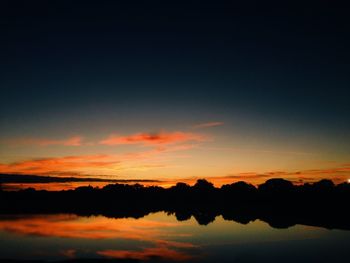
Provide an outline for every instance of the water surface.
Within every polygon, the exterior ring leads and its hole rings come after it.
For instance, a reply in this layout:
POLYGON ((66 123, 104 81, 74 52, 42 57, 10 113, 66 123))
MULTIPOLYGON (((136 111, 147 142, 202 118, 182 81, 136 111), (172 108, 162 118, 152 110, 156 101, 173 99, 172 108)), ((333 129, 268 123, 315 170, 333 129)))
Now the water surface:
POLYGON ((162 212, 158 212, 138 219, 130 218, 108 218, 104 216, 95 216, 85 217, 72 214, 30 215, 1 215, 0 220, 0 259, 59 261, 82 258, 97 259, 131 259, 142 261, 158 261, 167 262, 174 261, 217 262, 348 262, 350 247, 350 231, 329 229, 299 225, 284 229, 273 228, 266 223, 258 220, 245 225, 232 221, 226 221, 220 216, 212 223, 205 226, 199 225, 193 217, 186 221, 177 221, 175 217, 162 212))

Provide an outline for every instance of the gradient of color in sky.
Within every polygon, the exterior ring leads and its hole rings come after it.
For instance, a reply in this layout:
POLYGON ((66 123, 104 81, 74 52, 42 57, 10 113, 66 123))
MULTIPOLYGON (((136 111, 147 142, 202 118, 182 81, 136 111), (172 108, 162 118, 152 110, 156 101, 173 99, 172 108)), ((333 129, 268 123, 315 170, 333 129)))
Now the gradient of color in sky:
POLYGON ((0 173, 11 173, 120 179, 158 179, 168 181, 180 181, 193 178, 207 178, 216 183, 241 180, 258 183, 272 177, 281 177, 297 181, 311 181, 328 178, 341 182, 350 178, 350 79, 349 24, 348 8, 322 1, 302 5, 283 3, 268 6, 259 1, 242 4, 221 2, 187 1, 185 5, 177 2, 144 2, 126 4, 109 2, 92 3, 88 1, 29 2, 14 6, 10 1, 3 1, 1 5, 0 78, 1 95, 0 114, 0 173))

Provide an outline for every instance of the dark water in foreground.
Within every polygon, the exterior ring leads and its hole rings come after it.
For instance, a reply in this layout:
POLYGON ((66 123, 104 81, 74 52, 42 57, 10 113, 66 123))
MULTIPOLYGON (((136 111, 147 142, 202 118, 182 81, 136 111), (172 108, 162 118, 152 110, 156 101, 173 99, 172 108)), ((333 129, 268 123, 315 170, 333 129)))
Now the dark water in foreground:
POLYGON ((350 231, 340 230, 332 230, 308 226, 298 225, 285 229, 276 229, 271 227, 266 223, 257 220, 246 225, 226 220, 218 216, 214 222, 205 226, 198 224, 193 217, 186 221, 177 221, 174 216, 159 212, 138 219, 128 218, 117 219, 100 216, 83 217, 70 214, 44 215, 0 215, 0 259, 59 261, 82 258, 97 259, 132 259, 141 261, 228 262, 349 262, 350 252, 350 231))

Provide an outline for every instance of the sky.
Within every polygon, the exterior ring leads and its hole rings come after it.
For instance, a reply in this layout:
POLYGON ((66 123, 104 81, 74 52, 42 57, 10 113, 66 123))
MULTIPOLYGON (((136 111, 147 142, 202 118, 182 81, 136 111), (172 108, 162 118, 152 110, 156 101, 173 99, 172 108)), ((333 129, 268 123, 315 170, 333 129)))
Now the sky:
POLYGON ((0 173, 88 178, 158 180, 169 182, 184 181, 206 178, 217 184, 242 180, 256 184, 273 177, 281 177, 297 182, 315 181, 325 178, 340 182, 350 179, 350 71, 349 9, 331 1, 317 1, 300 4, 290 1, 279 3, 255 1, 135 1, 122 3, 111 1, 24 1, 19 4, 2 0, 0 10, 0 86, 1 92, 0 115, 0 173))

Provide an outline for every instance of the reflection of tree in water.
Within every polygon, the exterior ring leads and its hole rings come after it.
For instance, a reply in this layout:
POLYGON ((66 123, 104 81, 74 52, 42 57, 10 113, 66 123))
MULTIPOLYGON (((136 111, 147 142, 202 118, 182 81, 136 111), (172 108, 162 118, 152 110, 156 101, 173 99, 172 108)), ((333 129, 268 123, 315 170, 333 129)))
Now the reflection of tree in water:
POLYGON ((207 225, 215 221, 216 214, 215 213, 205 212, 198 211, 193 214, 193 215, 197 222, 201 225, 207 225))

